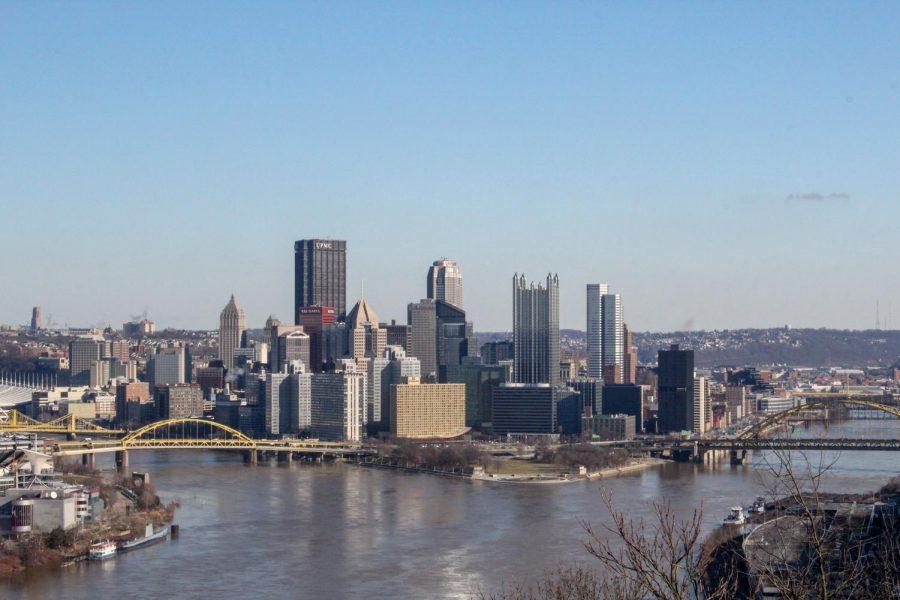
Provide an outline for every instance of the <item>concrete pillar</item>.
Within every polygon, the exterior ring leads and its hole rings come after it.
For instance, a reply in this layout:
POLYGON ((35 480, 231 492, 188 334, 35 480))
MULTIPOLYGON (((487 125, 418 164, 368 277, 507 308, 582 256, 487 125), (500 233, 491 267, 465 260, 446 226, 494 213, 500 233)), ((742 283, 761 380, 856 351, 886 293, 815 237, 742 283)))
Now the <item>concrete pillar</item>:
POLYGON ((250 465, 254 465, 258 464, 258 457, 257 450, 253 449, 245 451, 244 456, 245 463, 250 465))
POLYGON ((730 463, 733 465, 742 465, 747 464, 748 460, 748 454, 746 450, 730 450, 730 463))
POLYGON ((127 471, 129 464, 128 457, 128 453, 125 449, 120 451, 116 451, 115 454, 116 469, 118 473, 123 473, 127 471))
POLYGON ((288 451, 278 451, 277 456, 278 462, 283 462, 288 464, 292 463, 292 452, 288 451))
POLYGON ((82 465, 92 470, 96 468, 95 454, 91 453, 82 454, 82 465))

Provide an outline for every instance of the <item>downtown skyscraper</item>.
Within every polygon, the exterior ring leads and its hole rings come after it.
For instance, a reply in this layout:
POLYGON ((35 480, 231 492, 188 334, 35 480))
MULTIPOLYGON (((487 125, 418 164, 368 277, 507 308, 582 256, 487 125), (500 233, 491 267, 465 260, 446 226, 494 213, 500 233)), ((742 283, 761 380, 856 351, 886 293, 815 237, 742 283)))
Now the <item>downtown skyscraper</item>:
POLYGON ((609 288, 607 284, 587 284, 586 291, 586 323, 587 345, 587 358, 588 376, 592 378, 601 378, 603 374, 603 357, 602 348, 603 342, 602 313, 602 300, 604 295, 608 294, 609 288))
POLYGON ((232 294, 229 301, 220 314, 219 339, 219 358, 227 369, 234 369, 234 350, 240 347, 245 330, 245 315, 243 309, 238 306, 232 294))
POLYGON ((338 320, 343 320, 346 316, 346 241, 338 240, 311 239, 295 241, 295 289, 294 312, 295 325, 300 323, 300 308, 314 306, 330 307, 334 309, 338 320))
POLYGON ((516 383, 548 383, 556 387, 560 382, 559 303, 559 281, 557 275, 547 275, 546 285, 527 283, 524 275, 515 274, 513 280, 513 331, 514 357, 513 378, 516 383))
POLYGON ((457 262, 444 258, 433 262, 427 273, 427 298, 444 301, 462 309, 462 277, 457 262))
POLYGON ((621 383, 623 379, 624 361, 624 325, 621 298, 620 294, 605 293, 602 297, 601 325, 602 331, 602 352, 603 374, 604 380, 608 383, 621 383))

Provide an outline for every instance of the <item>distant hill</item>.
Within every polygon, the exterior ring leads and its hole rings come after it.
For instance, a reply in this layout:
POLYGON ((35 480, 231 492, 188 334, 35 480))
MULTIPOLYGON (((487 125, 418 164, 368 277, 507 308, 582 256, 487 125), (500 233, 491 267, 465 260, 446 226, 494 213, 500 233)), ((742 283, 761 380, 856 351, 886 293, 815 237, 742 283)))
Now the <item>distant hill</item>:
MULTIPOLYGON (((657 351, 674 343, 696 351, 696 366, 707 367, 722 365, 744 365, 761 366, 775 364, 785 364, 795 366, 841 366, 845 367, 888 366, 900 361, 900 330, 865 330, 803 329, 776 328, 772 329, 749 329, 658 333, 634 332, 640 363, 655 363, 657 351)), ((561 330, 561 346, 565 350, 577 353, 585 351, 585 332, 576 330, 561 330)), ((511 338, 511 333, 477 332, 476 337, 480 343, 511 338)))

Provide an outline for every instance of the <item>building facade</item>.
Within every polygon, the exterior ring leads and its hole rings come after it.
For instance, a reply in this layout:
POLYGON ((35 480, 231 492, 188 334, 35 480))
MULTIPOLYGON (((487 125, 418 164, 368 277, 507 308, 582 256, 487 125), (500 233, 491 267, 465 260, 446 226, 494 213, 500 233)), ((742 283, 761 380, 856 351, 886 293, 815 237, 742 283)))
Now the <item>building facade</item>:
POLYGON ((338 240, 308 239, 295 242, 295 298, 294 303, 295 323, 300 324, 300 308, 316 306, 333 308, 338 319, 343 320, 346 315, 346 241, 338 240))
POLYGON ((588 376, 597 379, 602 378, 603 374, 602 345, 603 334, 602 321, 602 297, 608 293, 608 284, 586 284, 586 332, 588 376))
POLYGON ((427 272, 427 298, 444 301, 462 309, 462 277, 458 266, 454 260, 441 259, 434 262, 427 272))
POLYGON ((659 428, 660 434, 692 430, 694 425, 694 352, 690 350, 681 350, 678 344, 673 344, 669 350, 658 350, 658 376, 657 393, 659 428))
POLYGON ((467 431, 465 424, 465 385, 460 383, 420 383, 417 379, 411 378, 406 383, 392 384, 390 390, 390 430, 393 435, 404 438, 444 438, 457 437, 467 431))
POLYGON ((513 279, 513 327, 514 361, 513 377, 515 382, 531 384, 547 383, 554 387, 559 384, 560 347, 559 342, 559 285, 558 276, 548 274, 545 285, 527 284, 524 274, 520 276, 516 274, 513 279))
POLYGON ((602 361, 604 367, 611 367, 615 378, 617 382, 623 382, 624 350, 624 328, 621 299, 619 294, 605 293, 602 297, 602 361))
POLYGON ((219 350, 218 357, 227 369, 234 369, 234 351, 242 346, 242 341, 246 329, 245 322, 245 314, 242 308, 238 306, 232 294, 229 301, 220 314, 219 337, 219 350))

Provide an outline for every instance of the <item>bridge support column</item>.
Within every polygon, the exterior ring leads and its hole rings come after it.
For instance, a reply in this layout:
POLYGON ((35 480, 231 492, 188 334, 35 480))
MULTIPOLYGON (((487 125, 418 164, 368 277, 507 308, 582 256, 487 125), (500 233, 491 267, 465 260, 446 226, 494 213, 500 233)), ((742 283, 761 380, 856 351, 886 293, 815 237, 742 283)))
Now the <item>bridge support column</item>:
POLYGON ((255 449, 251 449, 244 452, 244 460, 246 464, 250 465, 254 465, 258 464, 258 451, 255 449))
POLYGON ((293 456, 291 451, 278 451, 277 456, 278 462, 288 463, 288 464, 292 463, 293 456))
POLYGON ((748 463, 748 454, 746 450, 730 450, 730 461, 731 465, 743 465, 748 463))
POLYGON ((76 441, 77 439, 77 435, 73 432, 68 432, 67 431, 66 436, 67 441, 76 441))
POLYGON ((115 458, 116 468, 117 472, 122 473, 126 472, 129 466, 128 455, 127 450, 115 451, 115 458))
POLYGON ((93 471, 96 467, 95 454, 91 453, 89 454, 85 453, 87 454, 82 454, 82 465, 93 471))

